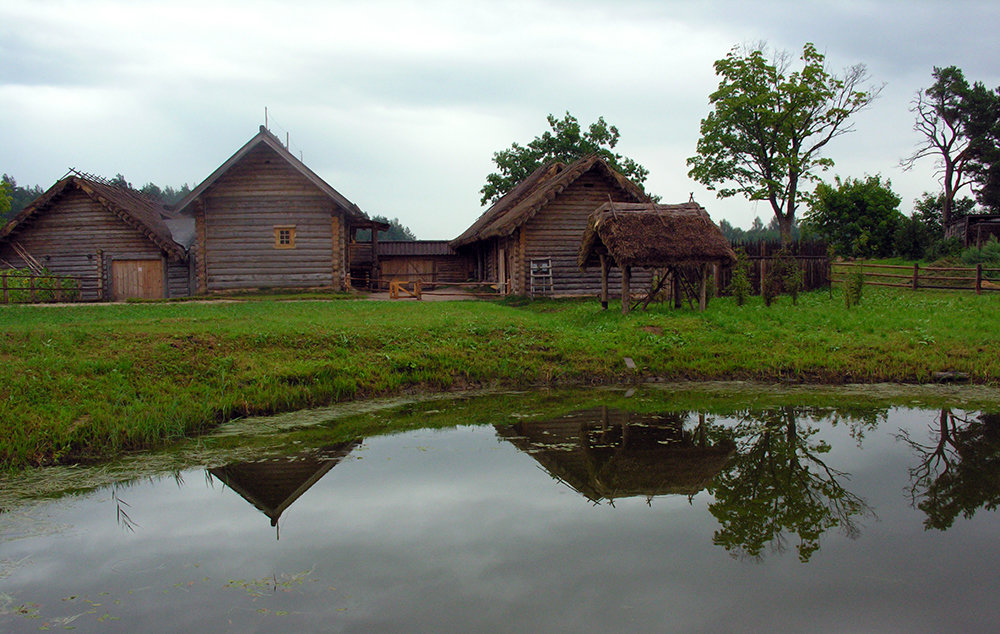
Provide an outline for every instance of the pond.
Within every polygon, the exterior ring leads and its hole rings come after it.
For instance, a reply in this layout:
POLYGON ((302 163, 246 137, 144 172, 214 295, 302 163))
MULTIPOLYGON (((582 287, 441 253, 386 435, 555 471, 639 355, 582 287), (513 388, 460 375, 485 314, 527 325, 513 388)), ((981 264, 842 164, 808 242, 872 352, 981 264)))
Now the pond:
POLYGON ((990 408, 988 391, 878 394, 802 390, 762 395, 759 390, 654 387, 456 397, 328 410, 240 422, 165 452, 132 456, 110 465, 48 469, 4 478, 0 520, 0 631, 74 628, 85 631, 262 631, 280 628, 309 631, 782 630, 986 630, 1000 620, 997 502, 1000 498, 1000 417, 990 408), (388 426, 409 431, 376 435, 388 426))

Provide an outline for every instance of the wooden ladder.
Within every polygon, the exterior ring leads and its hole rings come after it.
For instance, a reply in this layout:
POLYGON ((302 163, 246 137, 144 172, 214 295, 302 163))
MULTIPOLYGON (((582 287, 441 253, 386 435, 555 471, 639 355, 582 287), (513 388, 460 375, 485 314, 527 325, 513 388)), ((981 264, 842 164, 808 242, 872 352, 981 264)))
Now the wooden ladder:
POLYGON ((535 297, 536 293, 552 293, 554 288, 552 271, 551 258, 530 259, 529 271, 530 289, 530 296, 535 297))

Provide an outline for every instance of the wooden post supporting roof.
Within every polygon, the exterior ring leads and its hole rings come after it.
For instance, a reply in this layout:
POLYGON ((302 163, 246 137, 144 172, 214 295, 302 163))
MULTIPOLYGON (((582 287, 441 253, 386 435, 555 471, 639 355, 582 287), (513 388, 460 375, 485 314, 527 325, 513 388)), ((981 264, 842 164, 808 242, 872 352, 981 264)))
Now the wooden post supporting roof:
POLYGON ((601 269, 601 301, 602 309, 605 310, 608 308, 608 273, 609 275, 607 257, 604 253, 599 256, 601 269))
POLYGON ((627 315, 629 313, 631 293, 630 292, 631 266, 626 265, 622 267, 622 292, 621 296, 622 302, 622 311, 623 315, 627 315))

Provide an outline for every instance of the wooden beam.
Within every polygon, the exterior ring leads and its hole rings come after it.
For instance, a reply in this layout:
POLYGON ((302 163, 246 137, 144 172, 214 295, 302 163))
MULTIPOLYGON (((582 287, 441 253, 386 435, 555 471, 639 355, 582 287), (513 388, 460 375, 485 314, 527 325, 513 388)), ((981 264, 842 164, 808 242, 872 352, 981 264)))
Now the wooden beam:
POLYGON ((599 256, 601 268, 601 303, 602 309, 606 310, 608 307, 608 268, 607 257, 604 253, 599 256))
POLYGON ((703 262, 700 266, 699 299, 699 311, 705 311, 707 306, 707 281, 708 265, 703 262))
POLYGON ((631 295, 630 290, 631 266, 626 265, 622 267, 622 311, 623 315, 627 315, 629 312, 631 295))

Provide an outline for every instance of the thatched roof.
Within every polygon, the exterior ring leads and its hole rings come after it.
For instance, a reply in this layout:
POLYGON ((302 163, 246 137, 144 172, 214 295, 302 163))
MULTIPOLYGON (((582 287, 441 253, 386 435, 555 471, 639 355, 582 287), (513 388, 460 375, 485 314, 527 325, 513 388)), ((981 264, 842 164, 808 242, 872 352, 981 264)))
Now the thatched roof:
POLYGON ((330 198, 356 222, 366 224, 372 222, 360 208, 327 183, 287 150, 280 140, 268 131, 264 126, 260 126, 259 132, 176 205, 175 211, 179 213, 183 211, 252 150, 262 144, 272 150, 305 178, 330 198))
POLYGON ((606 409, 591 409, 572 413, 551 421, 522 421, 509 425, 495 425, 498 436, 530 455, 552 476, 593 502, 636 496, 651 497, 666 495, 694 495, 706 488, 727 463, 735 451, 735 445, 726 439, 713 444, 699 442, 694 432, 684 430, 685 414, 638 414, 606 409))
POLYGON ((466 231, 452 241, 452 246, 459 247, 481 240, 510 235, 581 176, 593 170, 598 170, 635 201, 647 200, 648 196, 637 186, 611 167, 597 155, 590 155, 569 164, 557 161, 551 161, 542 165, 481 215, 466 231))
POLYGON ((606 203, 592 213, 584 233, 577 263, 584 269, 598 263, 599 254, 609 254, 618 266, 666 266, 690 263, 735 261, 735 254, 721 231, 712 221, 704 208, 693 202, 671 205, 644 203, 606 203))
POLYGON ((162 206, 131 188, 116 185, 94 177, 85 177, 77 173, 63 178, 27 206, 0 229, 0 242, 26 226, 34 218, 52 208, 63 194, 77 188, 104 208, 144 235, 172 258, 183 260, 187 257, 184 247, 174 240, 171 232, 163 218, 165 214, 162 206))

